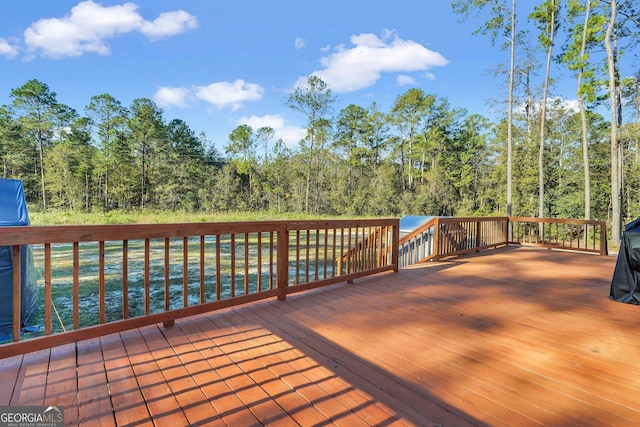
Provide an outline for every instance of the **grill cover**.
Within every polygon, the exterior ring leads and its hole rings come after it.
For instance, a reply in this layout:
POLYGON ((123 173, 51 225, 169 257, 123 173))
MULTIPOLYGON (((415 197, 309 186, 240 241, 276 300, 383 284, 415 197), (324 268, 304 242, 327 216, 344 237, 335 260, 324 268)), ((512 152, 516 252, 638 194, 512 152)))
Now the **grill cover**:
POLYGON ((616 301, 633 304, 640 304, 640 291, 639 287, 640 277, 640 218, 639 218, 625 226, 611 284, 610 294, 610 298, 616 301))

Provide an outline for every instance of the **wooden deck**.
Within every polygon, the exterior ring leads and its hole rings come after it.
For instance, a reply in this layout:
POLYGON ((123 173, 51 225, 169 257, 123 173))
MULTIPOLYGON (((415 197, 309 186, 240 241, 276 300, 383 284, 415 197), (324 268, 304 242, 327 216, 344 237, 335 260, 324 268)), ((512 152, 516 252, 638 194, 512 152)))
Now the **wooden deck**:
POLYGON ((244 426, 253 425, 351 426, 426 425, 542 425, 619 426, 640 424, 640 378, 637 365, 640 352, 640 307, 610 301, 607 294, 616 258, 536 249, 511 247, 415 267, 290 296, 285 302, 270 300, 177 321, 174 327, 153 326, 16 357, 0 360, 0 405, 63 405, 68 425, 244 426))

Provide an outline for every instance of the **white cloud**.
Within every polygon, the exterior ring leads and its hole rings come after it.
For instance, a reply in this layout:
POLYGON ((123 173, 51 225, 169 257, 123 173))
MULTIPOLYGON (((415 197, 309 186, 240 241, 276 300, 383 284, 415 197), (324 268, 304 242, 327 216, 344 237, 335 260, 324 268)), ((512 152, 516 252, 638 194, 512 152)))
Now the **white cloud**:
POLYGON ((302 49, 306 47, 307 45, 307 40, 303 38, 299 37, 297 37, 294 42, 294 45, 296 49, 302 49))
MULTIPOLYGON (((380 38, 374 34, 366 33, 351 36, 352 47, 348 48, 343 45, 337 46, 331 54, 320 58, 323 69, 310 73, 323 79, 334 92, 353 92, 374 85, 381 77, 383 73, 403 73, 419 71, 425 72, 434 67, 447 65, 448 61, 439 53, 428 49, 419 43, 399 38, 393 30, 383 30, 384 37, 380 38)), ((306 76, 298 80, 297 85, 306 81, 306 76)))
POLYGON ((179 87, 160 87, 156 93, 153 98, 158 105, 162 107, 184 107, 188 106, 191 93, 188 89, 179 87))
POLYGON ((148 21, 144 22, 140 30, 144 34, 154 40, 165 37, 176 35, 182 33, 188 29, 195 29, 198 25, 197 19, 183 10, 179 11, 167 12, 163 13, 156 19, 152 22, 148 21))
POLYGON ((62 18, 50 18, 37 21, 24 31, 24 40, 29 51, 33 53, 39 52, 44 56, 52 58, 59 58, 71 56, 79 56, 85 53, 109 54, 110 50, 106 40, 128 32, 139 31, 153 40, 163 37, 178 34, 197 27, 197 22, 196 18, 183 11, 166 12, 162 14, 154 21, 147 21, 137 12, 138 6, 130 2, 120 5, 104 6, 91 0, 87 0, 79 3, 71 9, 71 13, 62 18))
POLYGON ((397 76, 396 80, 398 84, 398 85, 402 86, 409 85, 414 85, 416 84, 416 80, 412 77, 407 75, 402 75, 402 74, 397 76))
POLYGON ((18 48, 10 43, 10 42, 3 38, 0 38, 0 56, 2 56, 8 59, 12 59, 16 57, 18 54, 18 48))
POLYGON ((557 107, 558 105, 569 111, 575 113, 579 113, 579 104, 577 99, 565 99, 558 97, 553 97, 549 99, 549 103, 555 103, 557 107))
POLYGON ((209 103, 219 108, 230 108, 234 111, 242 107, 243 103, 249 101, 256 101, 262 98, 264 90, 259 84, 248 83, 243 80, 239 79, 234 82, 219 82, 210 84, 207 86, 194 86, 193 90, 196 97, 209 103))
POLYGON ((268 126, 274 129, 275 139, 282 139, 282 140, 286 146, 291 147, 296 146, 300 140, 304 138, 306 133, 305 129, 287 124, 284 118, 279 115, 271 115, 257 116, 253 115, 249 117, 241 117, 237 122, 238 125, 246 124, 252 127, 255 131, 261 127, 268 126))
MULTIPOLYGON (((567 99, 557 96, 552 96, 547 99, 546 110, 548 114, 555 110, 557 111, 575 114, 579 112, 579 105, 577 99, 567 99)), ((537 101, 532 105, 528 107, 533 108, 534 115, 541 110, 542 105, 541 101, 537 101)), ((521 103, 516 106, 517 113, 525 114, 526 104, 521 103)))
POLYGON ((242 107, 245 102, 261 100, 264 90, 261 86, 239 79, 233 82, 218 82, 212 83, 206 86, 192 86, 191 88, 181 87, 160 87, 156 92, 153 98, 158 105, 165 107, 188 107, 192 100, 201 100, 215 106, 219 109, 230 108, 233 112, 242 107))

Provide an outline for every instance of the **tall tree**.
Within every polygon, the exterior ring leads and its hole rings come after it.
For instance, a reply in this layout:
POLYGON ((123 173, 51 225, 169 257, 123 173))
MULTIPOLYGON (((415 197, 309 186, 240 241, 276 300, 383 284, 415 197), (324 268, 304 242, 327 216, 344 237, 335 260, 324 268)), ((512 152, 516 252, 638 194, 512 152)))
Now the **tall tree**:
POLYGON ((472 12, 478 13, 486 8, 490 8, 491 16, 474 34, 489 34, 494 45, 498 37, 506 36, 507 42, 501 46, 509 49, 510 54, 508 80, 507 135, 507 179, 506 212, 508 216, 512 215, 513 205, 512 199, 513 151, 513 121, 514 99, 515 64, 516 47, 518 36, 516 32, 516 0, 453 0, 452 5, 454 12, 467 18, 472 12))
POLYGON ((384 114, 378 108, 378 106, 375 102, 370 105, 368 110, 366 132, 364 136, 371 158, 369 159, 370 167, 376 167, 381 163, 384 152, 387 147, 389 140, 389 126, 384 114))
POLYGON ((251 126, 244 124, 236 127, 229 135, 229 143, 226 147, 226 152, 233 158, 238 157, 244 161, 247 162, 255 156, 256 141, 253 134, 253 130, 251 126))
POLYGON ((342 159, 346 162, 347 168, 347 173, 338 179, 345 182, 345 186, 344 191, 338 192, 344 199, 345 204, 352 200, 359 187, 359 179, 363 172, 370 154, 365 142, 366 135, 370 132, 368 128, 370 124, 368 117, 368 111, 363 107, 351 104, 340 111, 336 124, 336 132, 334 142, 332 146, 338 150, 343 155, 342 159))
POLYGON ((490 202, 486 196, 487 180, 490 170, 490 164, 485 133, 489 127, 488 120, 481 116, 474 114, 466 117, 461 125, 455 132, 453 140, 458 148, 459 157, 457 167, 448 169, 449 173, 458 175, 455 180, 459 195, 459 202, 456 208, 456 214, 465 216, 477 214, 484 214, 491 211, 490 202))
POLYGON ((326 124, 326 116, 332 112, 333 105, 336 99, 328 85, 318 76, 312 75, 307 78, 306 86, 296 87, 293 93, 286 99, 285 104, 293 110, 304 114, 307 120, 308 160, 306 175, 305 202, 305 212, 309 213, 310 206, 309 202, 310 198, 310 191, 312 176, 315 166, 314 160, 316 152, 318 139, 327 128, 321 124, 326 124))
POLYGON ((108 209, 115 201, 115 196, 118 192, 117 185, 123 186, 123 179, 117 179, 123 177, 123 165, 127 164, 128 156, 123 157, 129 150, 124 145, 128 112, 121 103, 107 93, 91 97, 89 104, 85 107, 85 111, 95 128, 95 138, 100 149, 100 154, 97 168, 99 187, 99 197, 103 202, 103 208, 108 209))
POLYGON ((269 126, 263 126, 257 129, 256 134, 257 142, 261 142, 264 149, 264 155, 263 160, 266 164, 268 161, 269 144, 273 139, 275 135, 275 132, 273 128, 269 126))
POLYGON ((539 207, 538 215, 541 219, 545 216, 544 203, 545 196, 544 165, 545 144, 546 114, 548 91, 550 83, 550 73, 554 43, 555 35, 557 31, 558 27, 559 0, 548 0, 536 7, 530 16, 541 31, 538 38, 541 46, 547 50, 547 53, 540 114, 539 155, 538 160, 539 182, 539 207))
POLYGON ((292 172, 290 165, 292 156, 290 151, 285 145, 283 141, 280 139, 274 143, 269 156, 270 161, 265 164, 265 170, 264 174, 265 180, 265 186, 268 198, 268 206, 270 210, 274 210, 278 213, 288 210, 287 200, 290 193, 289 187, 292 183, 292 179, 287 179, 292 172))
MULTIPOLYGON (((0 158, 2 161, 2 178, 11 178, 11 177, 34 180, 30 171, 36 155, 36 147, 23 136, 20 122, 14 119, 10 110, 6 105, 0 108, 0 158)), ((26 185, 27 194, 30 186, 26 185)))
POLYGON ((612 244, 617 247, 620 243, 622 228, 621 201, 621 175, 618 126, 618 104, 617 93, 618 85, 616 29, 617 25, 617 0, 610 0, 609 19, 607 24, 604 42, 607 55, 607 60, 609 97, 611 120, 610 126, 611 150, 611 203, 612 209, 611 216, 612 244))
POLYGON ((460 109, 451 109, 447 100, 430 94, 428 100, 423 127, 418 141, 421 154, 420 162, 421 180, 423 187, 422 194, 429 199, 432 207, 431 212, 441 215, 452 215, 456 211, 461 197, 460 190, 465 176, 464 172, 467 166, 462 159, 469 158, 468 149, 475 150, 474 146, 468 146, 472 141, 463 141, 457 138, 460 130, 460 124, 467 112, 460 109))
POLYGON ((244 124, 236 127, 229 135, 229 143, 226 147, 226 151, 230 158, 231 164, 235 166, 236 172, 246 185, 246 198, 250 207, 252 203, 253 189, 252 183, 254 170, 256 161, 255 157, 255 153, 257 142, 254 136, 253 130, 251 126, 244 124))
POLYGON ((416 88, 412 88, 397 97, 393 105, 389 114, 390 121, 398 131, 400 135, 399 140, 398 138, 401 163, 401 167, 403 171, 402 178, 406 184, 403 188, 411 193, 415 190, 414 185, 414 152, 413 147, 416 139, 422 127, 426 106, 428 103, 428 99, 423 90, 416 88))
MULTIPOLYGON (((625 181, 624 171, 625 167, 624 162, 624 145, 621 140, 621 134, 625 126, 625 120, 628 116, 628 107, 632 107, 631 117, 635 116, 637 110, 634 102, 625 102, 625 98, 628 94, 628 90, 634 86, 632 77, 622 75, 622 59, 626 52, 634 52, 640 42, 640 3, 636 0, 618 0, 611 3, 611 11, 615 8, 616 20, 611 36, 610 48, 613 54, 613 62, 609 57, 609 50, 607 50, 608 68, 614 67, 616 108, 616 127, 619 151, 618 152, 619 186, 621 192, 620 207, 620 228, 622 228, 622 219, 632 219, 637 217, 637 211, 631 210, 623 204, 622 195, 624 191, 625 181)), ((609 87, 610 92, 612 87, 610 82, 609 87)))
POLYGON ((93 152, 95 148, 90 145, 91 137, 90 133, 89 118, 78 117, 71 122, 59 141, 49 149, 45 155, 45 161, 48 172, 47 189, 49 190, 51 206, 74 210, 83 209, 87 211, 90 209, 90 194, 93 152))
MULTIPOLYGON (((151 100, 144 98, 134 99, 130 109, 131 113, 128 123, 131 138, 137 148, 139 156, 140 168, 140 206, 143 208, 147 207, 152 200, 151 198, 153 189, 151 179, 154 166, 158 166, 162 164, 162 159, 167 153, 162 151, 168 144, 162 110, 151 100)), ((161 174, 154 174, 154 177, 160 182, 166 178, 161 174)))
POLYGON ((23 130, 34 143, 38 152, 41 190, 41 197, 43 209, 48 208, 47 200, 44 159, 45 147, 51 140, 53 133, 55 116, 58 111, 58 103, 56 97, 56 93, 51 91, 48 86, 44 83, 34 79, 29 81, 20 87, 15 89, 11 90, 12 105, 14 110, 17 115, 23 130))
POLYGON ((576 73, 577 85, 577 97, 581 128, 584 183, 584 219, 591 219, 591 183, 589 153, 589 139, 586 107, 584 103, 595 101, 596 97, 595 93, 596 81, 594 66, 589 63, 590 49, 601 42, 604 35, 602 29, 604 25, 604 16, 592 13, 593 8, 598 5, 599 0, 585 0, 583 4, 578 0, 570 0, 568 4, 568 18, 569 22, 579 21, 569 29, 569 42, 561 58, 562 62, 566 63, 569 69, 576 73))
POLYGON ((173 209, 195 209, 200 205, 198 190, 204 176, 205 151, 201 141, 184 121, 179 119, 173 119, 166 126, 169 153, 165 157, 167 163, 163 166, 166 172, 166 179, 158 183, 158 200, 164 206, 169 206, 173 209))

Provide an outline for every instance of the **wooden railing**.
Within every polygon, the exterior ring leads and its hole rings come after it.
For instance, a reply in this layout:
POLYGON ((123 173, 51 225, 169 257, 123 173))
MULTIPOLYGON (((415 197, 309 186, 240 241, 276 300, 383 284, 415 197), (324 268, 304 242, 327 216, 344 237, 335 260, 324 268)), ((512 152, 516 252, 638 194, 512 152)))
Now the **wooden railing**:
POLYGON ((604 221, 594 221, 567 219, 509 217, 457 218, 434 217, 414 231, 400 238, 398 254, 399 266, 403 267, 418 263, 511 244, 541 246, 551 249, 557 249, 598 253, 605 256, 608 252, 607 243, 606 225, 604 221))
POLYGON ((39 332, 24 334, 21 327, 21 268, 13 268, 13 320, 12 341, 0 345, 0 358, 161 322, 168 326, 179 318, 272 297, 282 300, 290 293, 339 282, 350 282, 359 277, 398 269, 397 251, 388 249, 398 247, 399 219, 288 221, 143 225, 8 227, 0 228, 0 246, 12 247, 13 265, 20 266, 21 246, 30 244, 41 276, 38 286, 39 297, 37 325, 42 328, 39 332))
POLYGON ((413 232, 401 237, 399 243, 399 266, 403 267, 421 262, 440 259, 447 256, 459 255, 470 252, 496 247, 507 243, 507 229, 508 217, 456 218, 434 217, 413 232))
POLYGON ((602 255, 608 255, 606 223, 602 221, 570 219, 510 217, 509 238, 509 243, 547 247, 549 249, 560 249, 598 253, 602 255))
POLYGON ((606 227, 603 221, 566 220, 512 217, 487 217, 483 218, 434 218, 409 234, 399 239, 399 221, 395 219, 313 221, 289 221, 140 225, 26 227, 0 227, 0 246, 12 247, 13 265, 20 266, 22 245, 31 245, 40 277, 38 286, 39 300, 37 318, 32 324, 40 327, 40 331, 23 334, 21 322, 21 268, 13 268, 13 320, 12 341, 0 345, 0 358, 156 323, 171 324, 179 318, 272 297, 285 300, 287 294, 340 282, 350 282, 357 278, 421 262, 512 244, 543 246, 547 248, 607 253, 606 227))

